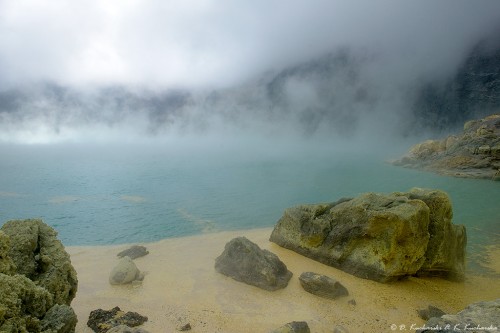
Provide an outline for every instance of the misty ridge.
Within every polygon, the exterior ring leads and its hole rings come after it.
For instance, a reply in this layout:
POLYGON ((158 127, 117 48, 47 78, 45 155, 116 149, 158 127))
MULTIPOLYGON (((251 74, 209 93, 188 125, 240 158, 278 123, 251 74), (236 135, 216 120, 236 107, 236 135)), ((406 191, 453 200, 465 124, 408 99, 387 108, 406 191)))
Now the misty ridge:
POLYGON ((413 63, 396 62, 383 52, 359 48, 341 47, 322 55, 276 70, 270 70, 234 86, 211 89, 190 88, 154 89, 139 86, 113 85, 93 87, 76 87, 48 81, 0 90, 0 142, 24 142, 27 135, 43 137, 47 142, 69 141, 94 135, 98 132, 115 131, 124 135, 142 136, 154 138, 172 134, 178 135, 227 133, 229 137, 244 133, 266 137, 282 136, 336 138, 376 137, 399 138, 441 134, 459 129, 464 121, 500 110, 500 42, 494 37, 477 41, 443 70, 430 72, 415 67, 413 63))

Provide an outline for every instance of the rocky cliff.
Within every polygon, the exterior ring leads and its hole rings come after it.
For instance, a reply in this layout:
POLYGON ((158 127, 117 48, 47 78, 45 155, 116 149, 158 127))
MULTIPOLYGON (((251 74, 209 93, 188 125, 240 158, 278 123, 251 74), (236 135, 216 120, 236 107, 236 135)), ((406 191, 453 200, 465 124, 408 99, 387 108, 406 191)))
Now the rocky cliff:
POLYGON ((442 174, 460 177, 481 178, 496 180, 500 180, 500 114, 494 114, 482 119, 469 121, 465 123, 462 134, 456 135, 452 135, 440 140, 428 140, 411 147, 408 153, 400 159, 392 162, 396 165, 432 171, 442 174))

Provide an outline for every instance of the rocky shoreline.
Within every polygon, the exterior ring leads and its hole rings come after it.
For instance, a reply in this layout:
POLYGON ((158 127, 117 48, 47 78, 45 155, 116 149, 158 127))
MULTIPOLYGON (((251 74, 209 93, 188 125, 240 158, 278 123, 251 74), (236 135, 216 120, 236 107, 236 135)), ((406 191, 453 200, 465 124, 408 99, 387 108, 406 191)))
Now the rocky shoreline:
POLYGON ((77 322, 77 317, 70 305, 76 294, 78 285, 77 274, 71 263, 70 257, 57 237, 57 232, 37 218, 32 220, 15 220, 5 223, 0 230, 0 332, 33 332, 56 333, 69 333, 74 332, 77 322))
POLYGON ((399 159, 390 162, 395 165, 435 172, 444 175, 468 178, 488 179, 500 181, 500 114, 493 114, 482 119, 469 121, 464 124, 463 133, 458 135, 452 135, 440 140, 428 140, 411 147, 406 155, 399 159))
POLYGON ((271 233, 269 229, 227 232, 166 240, 141 246, 68 247, 68 253, 57 237, 57 232, 40 220, 18 220, 5 223, 0 232, 0 332, 72 333, 77 332, 149 333, 162 331, 225 332, 266 332, 285 333, 330 332, 338 333, 382 331, 413 327, 421 331, 451 332, 450 326, 479 327, 485 332, 494 332, 500 325, 500 317, 497 310, 500 297, 500 280, 465 275, 464 255, 466 240, 465 227, 451 224, 452 208, 446 193, 438 190, 414 189, 390 194, 368 193, 352 199, 343 199, 333 203, 288 208, 271 233), (338 257, 340 245, 349 251, 338 257), (318 248, 320 256, 312 255, 318 248))

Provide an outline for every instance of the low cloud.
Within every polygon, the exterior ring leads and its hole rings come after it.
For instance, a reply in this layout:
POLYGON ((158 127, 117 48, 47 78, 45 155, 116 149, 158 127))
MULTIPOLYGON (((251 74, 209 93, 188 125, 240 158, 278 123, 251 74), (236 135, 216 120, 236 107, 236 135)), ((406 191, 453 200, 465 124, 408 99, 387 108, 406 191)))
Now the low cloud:
POLYGON ((420 88, 429 82, 446 87, 444 83, 454 76, 475 44, 497 31, 500 20, 500 2, 493 0, 404 1, 390 0, 379 2, 341 0, 306 2, 278 0, 242 2, 209 0, 159 1, 66 1, 2 0, 0 7, 0 142, 45 143, 72 141, 131 141, 199 135, 234 137, 323 137, 353 140, 372 137, 401 137, 411 130, 413 106, 420 88))

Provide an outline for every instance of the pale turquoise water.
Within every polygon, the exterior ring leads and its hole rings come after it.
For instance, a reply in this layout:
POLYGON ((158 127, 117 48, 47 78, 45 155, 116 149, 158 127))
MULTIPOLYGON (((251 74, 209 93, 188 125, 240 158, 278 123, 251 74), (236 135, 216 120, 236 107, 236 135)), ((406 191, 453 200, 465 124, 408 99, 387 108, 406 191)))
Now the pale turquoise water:
POLYGON ((449 192, 454 208, 454 223, 466 225, 469 238, 468 251, 473 254, 486 245, 500 243, 500 182, 454 178, 387 165, 382 157, 375 155, 327 152, 307 153, 259 154, 254 149, 250 155, 243 151, 220 153, 160 150, 144 147, 109 147, 91 148, 75 145, 63 147, 40 146, 0 146, 0 224, 10 219, 40 217, 59 231, 59 236, 65 245, 86 245, 143 242, 166 238, 232 229, 246 229, 273 226, 286 207, 304 203, 326 202, 371 191, 381 192, 404 191, 416 186, 441 189, 449 192))

